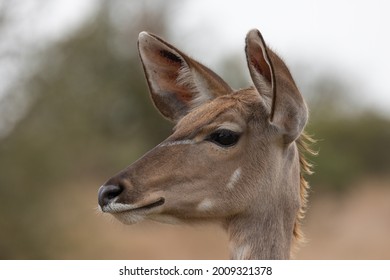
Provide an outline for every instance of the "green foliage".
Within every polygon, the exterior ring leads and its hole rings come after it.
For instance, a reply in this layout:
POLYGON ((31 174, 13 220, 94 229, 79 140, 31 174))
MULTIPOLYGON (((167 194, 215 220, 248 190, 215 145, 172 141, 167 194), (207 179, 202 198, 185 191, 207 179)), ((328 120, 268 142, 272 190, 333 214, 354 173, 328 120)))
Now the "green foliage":
POLYGON ((315 166, 315 174, 310 177, 314 189, 325 188, 336 190, 342 190, 359 180, 369 176, 375 176, 384 177, 390 175, 390 151, 389 147, 390 139, 390 121, 372 112, 364 112, 350 117, 338 118, 333 117, 317 119, 313 120, 308 129, 318 140, 316 146, 319 152, 318 156, 312 159, 315 166))
MULTIPOLYGON (((161 7, 151 9, 144 1, 132 2, 129 22, 121 24, 112 19, 112 9, 118 9, 119 1, 107 1, 93 18, 72 36, 53 46, 38 57, 36 72, 23 86, 33 101, 27 115, 8 136, 0 141, 0 258, 55 258, 52 247, 46 245, 58 243, 57 238, 66 234, 63 224, 48 209, 53 206, 52 197, 60 198, 56 203, 61 204, 61 189, 67 183, 92 179, 101 182, 129 164, 168 135, 172 126, 161 117, 153 107, 136 50, 137 35, 142 30, 148 30, 163 36, 165 32, 166 1, 160 3, 161 7)), ((390 173, 390 121, 373 113, 357 113, 342 115, 344 104, 348 104, 344 96, 345 89, 340 82, 330 79, 312 82, 311 95, 314 99, 311 103, 312 119, 308 129, 318 141, 319 156, 312 159, 315 166, 315 174, 309 177, 314 191, 324 189, 343 190, 354 181, 367 176, 385 176, 390 173)), ((248 73, 233 59, 225 61, 223 76, 234 79, 233 84, 241 86, 242 73, 248 73)), ((98 186, 81 186, 96 190, 98 186)))
MULTIPOLYGON (((128 165, 147 150, 166 137, 172 126, 158 114, 152 105, 136 49, 137 34, 144 28, 160 34, 165 34, 164 19, 164 10, 149 10, 141 4, 139 13, 144 15, 146 19, 138 17, 133 20, 131 28, 118 30, 110 19, 111 6, 107 4, 100 9, 96 17, 71 37, 52 47, 40 55, 36 73, 24 86, 33 102, 26 117, 20 122, 11 134, 0 142, 0 229, 0 240, 8 240, 10 235, 14 236, 10 242, 0 242, 0 258, 6 256, 28 258, 46 258, 50 255, 45 250, 46 235, 42 232, 53 230, 54 220, 46 219, 51 196, 56 196, 65 182, 72 182, 86 178, 99 178, 102 183, 116 172, 128 165), (121 41, 117 38, 128 38, 121 41), (123 46, 131 41, 131 45, 123 46), (23 208, 16 207, 23 204, 23 208)), ((54 239, 56 234, 51 231, 51 235, 54 239)), ((87 186, 95 189, 99 186, 87 186)))

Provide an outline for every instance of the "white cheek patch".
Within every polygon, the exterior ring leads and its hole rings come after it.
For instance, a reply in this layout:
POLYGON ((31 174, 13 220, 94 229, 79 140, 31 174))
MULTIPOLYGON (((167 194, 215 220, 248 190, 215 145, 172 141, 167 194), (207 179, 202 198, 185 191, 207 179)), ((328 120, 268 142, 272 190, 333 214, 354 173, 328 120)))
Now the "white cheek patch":
POLYGON ((191 140, 181 140, 179 141, 175 141, 163 143, 158 146, 159 147, 167 147, 179 145, 186 145, 195 144, 195 141, 191 140))
POLYGON ((199 204, 198 203, 197 210, 202 212, 211 210, 214 206, 214 202, 211 200, 207 198, 203 199, 199 204))
POLYGON ((232 189, 234 188, 236 184, 239 180, 241 176, 241 172, 242 172, 240 167, 236 169, 232 174, 226 186, 228 189, 232 189))

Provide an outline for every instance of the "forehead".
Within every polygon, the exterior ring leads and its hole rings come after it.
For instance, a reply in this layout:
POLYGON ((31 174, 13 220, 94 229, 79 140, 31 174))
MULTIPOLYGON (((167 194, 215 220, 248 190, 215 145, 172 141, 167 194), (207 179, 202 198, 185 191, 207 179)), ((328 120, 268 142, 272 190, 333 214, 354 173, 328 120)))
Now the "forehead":
POLYGON ((217 126, 225 122, 228 122, 240 124, 245 124, 250 116, 253 115, 256 105, 260 103, 260 95, 252 88, 247 88, 249 89, 240 90, 232 94, 221 96, 196 108, 191 111, 178 122, 174 130, 175 138, 182 138, 196 133, 204 127, 210 124, 217 126))

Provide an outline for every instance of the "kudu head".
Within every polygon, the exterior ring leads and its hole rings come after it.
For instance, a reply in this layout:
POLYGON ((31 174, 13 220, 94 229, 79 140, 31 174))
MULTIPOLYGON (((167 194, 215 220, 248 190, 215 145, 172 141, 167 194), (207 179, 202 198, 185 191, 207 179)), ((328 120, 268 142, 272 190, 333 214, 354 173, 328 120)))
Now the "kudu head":
POLYGON ((301 204, 299 154, 295 143, 304 128, 307 118, 307 108, 287 68, 281 59, 267 47, 259 31, 253 29, 246 36, 246 56, 250 73, 254 86, 246 89, 234 91, 214 72, 156 36, 145 32, 139 34, 138 48, 153 102, 162 115, 175 123, 173 134, 137 161, 110 179, 100 188, 98 196, 99 206, 103 212, 110 213, 124 223, 131 224, 146 219, 173 222, 219 221, 227 227, 240 217, 259 216, 271 223, 282 223, 284 231, 292 233, 297 213, 301 204))

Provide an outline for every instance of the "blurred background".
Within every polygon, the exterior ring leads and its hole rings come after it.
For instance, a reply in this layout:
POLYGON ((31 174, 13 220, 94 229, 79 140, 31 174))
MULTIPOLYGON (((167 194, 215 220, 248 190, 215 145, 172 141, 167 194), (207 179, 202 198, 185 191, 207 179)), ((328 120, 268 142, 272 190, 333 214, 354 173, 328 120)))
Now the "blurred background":
POLYGON ((319 152, 319 157, 311 158, 316 173, 308 178, 311 184, 310 203, 304 227, 308 241, 296 254, 297 259, 390 259, 390 85, 388 81, 390 58, 389 18, 385 1, 356 1, 344 4, 339 1, 213 1, 146 0, 142 1, 66 0, 2 0, 0 7, 0 259, 228 259, 227 235, 216 226, 174 226, 148 222, 128 227, 97 212, 97 190, 104 181, 131 163, 170 134, 172 126, 157 113, 149 99, 147 87, 137 52, 136 43, 139 32, 145 30, 157 34, 216 71, 235 88, 247 87, 250 83, 244 55, 244 37, 251 28, 259 28, 268 44, 284 58, 310 107, 311 119, 307 129, 318 141, 313 148, 319 152))

